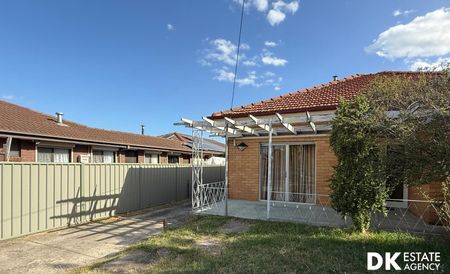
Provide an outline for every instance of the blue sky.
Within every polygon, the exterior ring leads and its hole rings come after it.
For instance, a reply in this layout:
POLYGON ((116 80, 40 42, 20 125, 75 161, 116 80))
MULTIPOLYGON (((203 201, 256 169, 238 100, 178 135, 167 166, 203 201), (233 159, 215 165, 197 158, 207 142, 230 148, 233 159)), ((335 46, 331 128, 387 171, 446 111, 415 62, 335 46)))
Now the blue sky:
MULTIPOLYGON (((0 2, 0 98, 47 113, 64 112, 66 119, 96 127, 134 132, 139 132, 141 123, 146 124, 146 134, 157 135, 172 131, 188 131, 172 124, 182 117, 198 119, 213 112, 230 108, 233 72, 232 64, 236 48, 240 11, 239 0, 214 0, 118 1, 114 0, 78 1, 5 1, 0 2)), ((343 1, 329 0, 283 0, 247 0, 242 37, 242 57, 238 72, 235 107, 330 81, 333 74, 342 77, 357 73, 367 73, 388 70, 407 70, 448 60, 450 49, 450 1, 426 0, 343 1)))

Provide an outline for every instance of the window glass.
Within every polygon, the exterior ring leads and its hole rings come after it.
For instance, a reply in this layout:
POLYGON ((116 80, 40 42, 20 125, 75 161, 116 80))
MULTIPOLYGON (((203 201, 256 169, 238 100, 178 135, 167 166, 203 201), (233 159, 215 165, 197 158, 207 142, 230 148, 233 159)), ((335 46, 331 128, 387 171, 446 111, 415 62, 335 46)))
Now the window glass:
POLYGON ((168 158, 168 163, 179 163, 179 156, 171 155, 169 155, 168 158))
POLYGON ((38 162, 53 162, 53 149, 49 148, 38 148, 38 162))
MULTIPOLYGON (((294 202, 301 203, 314 203, 315 199, 315 145, 304 144, 306 145, 273 145, 272 156, 272 173, 271 200, 294 202)), ((260 155, 260 179, 261 183, 260 190, 260 199, 264 200, 267 199, 268 162, 268 146, 261 146, 260 155)))
POLYGON ((53 150, 54 162, 59 163, 69 163, 70 161, 70 150, 66 149, 55 149, 53 150))
POLYGON ((20 156, 21 145, 20 140, 16 139, 12 139, 10 150, 9 156, 12 157, 20 157, 21 155, 20 156))
POLYGON ((106 163, 114 163, 114 152, 112 151, 103 151, 103 162, 106 163))
POLYGON ((103 152, 98 150, 94 150, 93 153, 93 162, 96 163, 103 163, 103 152))
POLYGON ((138 157, 137 156, 137 151, 135 151, 127 150, 125 153, 125 162, 128 163, 135 163, 139 162, 137 160, 138 157))
POLYGON ((96 163, 114 163, 114 156, 115 156, 113 151, 109 151, 93 150, 93 162, 96 163))
POLYGON ((159 155, 157 154, 145 154, 145 163, 148 163, 155 164, 159 163, 159 155))

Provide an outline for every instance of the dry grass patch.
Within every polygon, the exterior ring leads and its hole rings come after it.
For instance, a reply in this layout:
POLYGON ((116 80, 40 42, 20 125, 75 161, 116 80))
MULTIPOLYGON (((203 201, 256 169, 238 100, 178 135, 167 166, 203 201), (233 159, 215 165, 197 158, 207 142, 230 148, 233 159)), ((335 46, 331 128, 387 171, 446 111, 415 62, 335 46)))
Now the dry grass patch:
MULTIPOLYGON (((442 263, 445 271, 449 271, 450 253, 450 241, 439 238, 422 238, 403 233, 383 232, 362 234, 344 229, 317 227, 293 223, 246 220, 213 216, 194 216, 183 226, 176 228, 170 229, 159 235, 142 242, 130 248, 127 252, 139 250, 155 255, 156 260, 149 262, 144 272, 151 273, 332 273, 359 273, 366 272, 366 261, 367 251, 374 251, 380 253, 398 251, 441 251, 442 263)), ((94 270, 101 268, 90 268, 94 270)))

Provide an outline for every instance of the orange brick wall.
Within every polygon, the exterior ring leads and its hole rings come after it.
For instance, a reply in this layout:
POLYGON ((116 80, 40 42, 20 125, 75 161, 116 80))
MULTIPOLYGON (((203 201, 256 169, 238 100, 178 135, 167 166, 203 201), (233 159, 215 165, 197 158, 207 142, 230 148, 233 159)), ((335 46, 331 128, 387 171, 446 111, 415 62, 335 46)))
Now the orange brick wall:
POLYGON ((83 145, 77 145, 73 148, 72 153, 73 151, 73 162, 79 162, 79 159, 80 155, 85 155, 90 153, 89 148, 89 146, 83 145))
POLYGON ((159 162, 164 164, 168 163, 168 157, 167 153, 162 153, 159 157, 159 162))
MULTIPOLYGON (((20 142, 20 146, 21 150, 20 153, 20 157, 10 157, 10 161, 17 162, 34 162, 35 160, 35 153, 36 155, 35 147, 35 143, 31 141, 25 140, 21 140, 20 142)), ((6 142, 5 138, 1 139, 0 140, 0 161, 6 160, 4 158, 3 146, 6 142)))
MULTIPOLYGON (((236 144, 243 142, 249 146, 243 151, 239 151, 234 145, 233 139, 229 141, 229 193, 231 199, 252 200, 259 200, 259 179, 260 145, 264 143, 268 143, 267 137, 255 139, 236 139, 236 144)), ((330 190, 329 187, 329 181, 333 173, 333 167, 336 163, 336 158, 329 144, 329 136, 315 136, 313 137, 302 137, 274 138, 272 142, 314 142, 316 145, 316 193, 328 195, 330 190)), ((324 197, 326 203, 328 199, 324 197)))
POLYGON ((440 183, 433 183, 415 187, 409 187, 408 192, 408 200, 418 200, 416 201, 409 201, 409 210, 415 215, 419 217, 422 216, 425 221, 432 224, 437 222, 438 218, 436 210, 432 207, 430 203, 417 201, 424 201, 429 200, 422 194, 425 193, 430 198, 438 201, 443 198, 443 194, 440 183))

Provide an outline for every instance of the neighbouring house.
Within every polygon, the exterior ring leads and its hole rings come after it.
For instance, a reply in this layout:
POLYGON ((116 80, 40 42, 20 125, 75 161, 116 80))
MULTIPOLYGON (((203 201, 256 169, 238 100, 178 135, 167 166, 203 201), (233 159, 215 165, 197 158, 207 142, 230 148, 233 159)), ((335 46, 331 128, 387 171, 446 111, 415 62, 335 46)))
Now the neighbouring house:
MULTIPOLYGON (((382 72, 373 74, 357 74, 340 80, 336 79, 328 83, 286 94, 266 100, 214 113, 202 121, 193 121, 182 118, 182 123, 193 128, 201 128, 211 133, 223 136, 227 131, 228 141, 228 177, 229 199, 252 201, 267 201, 268 158, 269 130, 273 129, 272 146, 272 190, 271 200, 304 204, 329 204, 329 183, 334 171, 333 167, 336 163, 336 157, 330 145, 331 122, 340 99, 350 100, 357 95, 362 93, 371 81, 379 77, 411 76, 414 72, 382 72)), ((388 205, 392 207, 408 208, 408 199, 423 199, 416 189, 401 185, 391 195, 388 205)), ((410 210, 427 220, 434 218, 434 212, 424 212, 428 204, 414 204, 410 210)), ((422 188, 432 193, 438 193, 439 185, 431 184, 422 188)))
POLYGON ((191 148, 178 141, 165 138, 94 128, 76 123, 63 119, 63 114, 59 113, 55 116, 45 114, 4 101, 0 101, 0 161, 37 162, 56 162, 69 163, 73 162, 98 163, 191 163, 191 148))
MULTIPOLYGON (((225 144, 215 140, 208 138, 203 138, 203 158, 208 162, 220 162, 224 161, 225 151, 225 144)), ((172 140, 176 140, 182 142, 186 146, 192 149, 193 139, 192 135, 176 132, 168 133, 158 137, 166 138, 172 140)))

